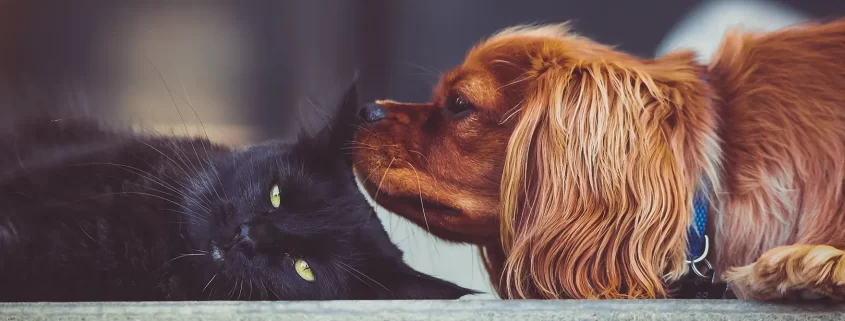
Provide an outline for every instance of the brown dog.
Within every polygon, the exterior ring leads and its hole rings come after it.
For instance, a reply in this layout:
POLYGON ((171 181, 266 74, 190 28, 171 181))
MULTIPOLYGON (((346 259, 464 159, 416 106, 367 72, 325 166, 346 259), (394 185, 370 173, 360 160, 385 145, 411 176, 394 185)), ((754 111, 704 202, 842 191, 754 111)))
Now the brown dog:
POLYGON ((650 298, 670 296, 667 285, 691 271, 687 256, 692 239, 704 224, 687 235, 694 218, 693 199, 697 190, 710 202, 705 241, 714 240, 698 259, 713 262, 717 277, 729 281, 740 296, 749 299, 778 299, 810 293, 845 300, 845 153, 845 21, 800 26, 766 34, 730 33, 709 66, 697 65, 691 52, 676 52, 657 59, 640 59, 572 34, 562 25, 508 28, 471 49, 462 65, 444 75, 430 103, 412 104, 382 101, 366 106, 361 113, 367 121, 357 135, 355 165, 359 178, 378 203, 446 240, 484 245, 488 267, 501 295, 507 298, 650 298))

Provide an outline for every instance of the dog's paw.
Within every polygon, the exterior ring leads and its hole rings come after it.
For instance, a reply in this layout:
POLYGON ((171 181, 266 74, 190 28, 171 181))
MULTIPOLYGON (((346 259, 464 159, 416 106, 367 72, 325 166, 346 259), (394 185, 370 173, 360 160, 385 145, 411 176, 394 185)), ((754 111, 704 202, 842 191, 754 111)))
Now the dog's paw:
POLYGON ((766 252, 755 262, 749 265, 732 269, 726 273, 725 280, 730 283, 739 296, 746 300, 798 300, 831 299, 839 301, 845 301, 845 252, 827 245, 807 245, 801 244, 777 247, 766 252))

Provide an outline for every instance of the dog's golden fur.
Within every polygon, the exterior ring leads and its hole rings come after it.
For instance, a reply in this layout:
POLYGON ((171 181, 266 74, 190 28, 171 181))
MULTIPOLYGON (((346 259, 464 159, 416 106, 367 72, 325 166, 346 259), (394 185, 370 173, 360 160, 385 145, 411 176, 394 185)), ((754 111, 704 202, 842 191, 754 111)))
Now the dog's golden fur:
POLYGON ((444 76, 430 104, 381 103, 390 116, 359 131, 356 169, 368 190, 379 203, 446 239, 481 244, 492 279, 504 298, 653 298, 670 296, 666 284, 686 274, 687 229, 692 219, 692 197, 696 188, 706 188, 712 204, 709 231, 713 243, 709 256, 720 278, 726 279, 746 299, 773 299, 808 294, 844 299, 845 273, 845 155, 845 21, 798 26, 767 34, 731 32, 708 67, 697 64, 691 52, 680 51, 655 59, 636 58, 570 33, 564 25, 524 26, 503 30, 470 50, 463 64, 444 76), (444 110, 456 96, 472 103, 476 111, 460 120, 443 117, 444 110), (420 205, 433 203, 450 209, 451 216, 420 205))

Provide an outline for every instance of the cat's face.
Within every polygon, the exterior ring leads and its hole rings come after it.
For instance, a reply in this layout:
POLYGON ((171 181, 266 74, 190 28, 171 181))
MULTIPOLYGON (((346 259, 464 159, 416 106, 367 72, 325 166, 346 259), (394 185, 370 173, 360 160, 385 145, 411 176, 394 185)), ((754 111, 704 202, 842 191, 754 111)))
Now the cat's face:
POLYGON ((208 255, 198 260, 197 277, 193 282, 203 288, 203 294, 213 299, 274 299, 293 300, 326 299, 452 299, 471 293, 471 291, 417 272, 403 262, 401 252, 390 240, 375 213, 354 182, 344 142, 350 137, 356 106, 353 87, 348 94, 331 131, 325 130, 314 138, 306 138, 292 144, 276 142, 261 145, 215 160, 209 175, 199 178, 185 204, 202 217, 187 216, 186 230, 192 245, 208 255))

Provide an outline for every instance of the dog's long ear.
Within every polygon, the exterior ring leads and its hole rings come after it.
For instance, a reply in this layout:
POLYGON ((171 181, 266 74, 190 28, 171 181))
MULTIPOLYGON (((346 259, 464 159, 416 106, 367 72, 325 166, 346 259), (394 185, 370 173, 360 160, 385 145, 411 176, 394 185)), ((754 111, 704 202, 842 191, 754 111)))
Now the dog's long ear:
POLYGON ((700 78, 701 70, 689 54, 678 54, 651 61, 614 62, 602 61, 567 66, 556 65, 537 73, 533 84, 526 93, 524 106, 508 146, 502 183, 502 239, 507 259, 504 270, 507 296, 513 298, 650 298, 667 296, 663 282, 678 278, 686 272, 685 255, 687 225, 691 222, 692 193, 704 156, 697 154, 704 146, 715 145, 715 120, 710 117, 707 87, 700 78))

